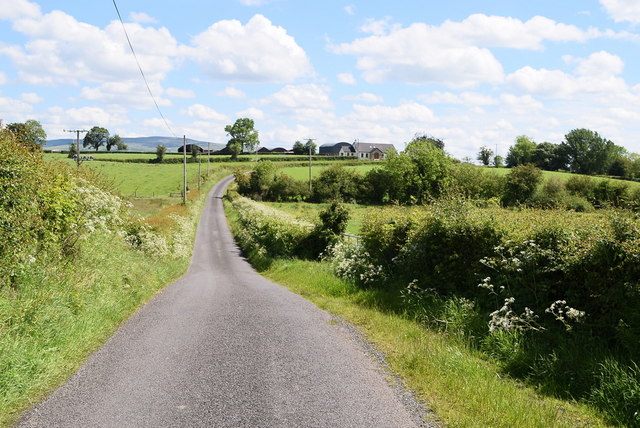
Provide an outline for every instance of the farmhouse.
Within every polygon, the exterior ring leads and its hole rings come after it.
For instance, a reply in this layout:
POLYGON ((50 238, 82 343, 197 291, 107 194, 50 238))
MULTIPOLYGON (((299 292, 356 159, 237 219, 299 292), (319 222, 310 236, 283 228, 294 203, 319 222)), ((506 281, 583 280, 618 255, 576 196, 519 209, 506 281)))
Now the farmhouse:
POLYGON ((329 156, 350 156, 358 159, 377 160, 381 160, 385 158, 386 153, 389 149, 395 147, 391 144, 376 144, 360 142, 356 140, 353 144, 346 142, 332 143, 324 144, 319 147, 319 154, 329 156))

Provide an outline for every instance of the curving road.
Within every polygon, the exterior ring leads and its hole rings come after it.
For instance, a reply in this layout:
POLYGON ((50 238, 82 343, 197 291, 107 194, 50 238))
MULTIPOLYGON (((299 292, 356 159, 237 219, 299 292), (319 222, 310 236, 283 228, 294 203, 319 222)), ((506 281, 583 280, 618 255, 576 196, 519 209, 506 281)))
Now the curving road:
POLYGON ((198 228, 194 253, 188 273, 155 297, 121 327, 117 332, 67 383, 26 414, 17 425, 21 427, 409 427, 421 424, 419 417, 402 403, 399 395, 385 380, 385 374, 345 328, 330 321, 332 317, 302 298, 259 276, 241 256, 228 229, 220 197, 231 178, 227 178, 211 190, 198 228))

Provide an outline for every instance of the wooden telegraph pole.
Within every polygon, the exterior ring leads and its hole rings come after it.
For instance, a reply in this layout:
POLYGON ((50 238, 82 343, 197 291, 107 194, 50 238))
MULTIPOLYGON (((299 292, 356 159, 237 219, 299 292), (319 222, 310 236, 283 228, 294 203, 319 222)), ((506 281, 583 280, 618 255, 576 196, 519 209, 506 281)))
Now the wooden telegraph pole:
POLYGON ((187 168, 186 147, 186 136, 183 135, 183 205, 186 205, 187 193, 187 168))
POLYGON ((76 133, 77 138, 76 139, 76 156, 77 166, 79 169, 80 163, 80 154, 79 137, 80 133, 86 133, 90 131, 77 129, 75 130, 63 130, 63 132, 69 132, 76 133))

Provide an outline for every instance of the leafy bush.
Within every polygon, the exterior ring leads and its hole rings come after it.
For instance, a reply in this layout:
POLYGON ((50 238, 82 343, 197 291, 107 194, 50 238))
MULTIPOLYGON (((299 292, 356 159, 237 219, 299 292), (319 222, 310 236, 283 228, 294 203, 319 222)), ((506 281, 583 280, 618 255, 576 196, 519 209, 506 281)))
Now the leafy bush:
POLYGON ((595 196, 594 192, 595 190, 596 184, 595 180, 587 176, 583 175, 572 174, 568 179, 565 184, 567 190, 570 194, 582 197, 589 201, 594 200, 595 196))
POLYGON ((313 229, 313 225, 298 220, 279 211, 271 209, 259 203, 244 197, 236 197, 232 202, 238 213, 238 218, 241 228, 236 232, 242 247, 248 252, 250 256, 259 258, 264 256, 277 257, 293 257, 300 248, 300 244, 306 239, 313 229))
POLYGON ((452 191, 471 199, 482 199, 501 198, 504 192, 505 182, 505 178, 491 171, 476 166, 462 163, 454 166, 452 169, 452 191))
POLYGON ((332 268, 337 276, 358 285, 366 287, 382 283, 386 278, 383 267, 373 263, 370 256, 359 243, 351 241, 340 240, 328 248, 324 255, 324 259, 330 262, 332 268))
POLYGON ((318 178, 313 183, 312 200, 316 202, 323 202, 335 200, 349 202, 354 201, 360 198, 360 187, 362 179, 361 175, 354 171, 343 167, 340 165, 334 165, 322 171, 318 178))
POLYGON ((506 177, 506 185, 505 192, 503 196, 503 203, 508 206, 524 204, 532 197, 541 179, 542 175, 541 170, 530 164, 513 167, 506 177))

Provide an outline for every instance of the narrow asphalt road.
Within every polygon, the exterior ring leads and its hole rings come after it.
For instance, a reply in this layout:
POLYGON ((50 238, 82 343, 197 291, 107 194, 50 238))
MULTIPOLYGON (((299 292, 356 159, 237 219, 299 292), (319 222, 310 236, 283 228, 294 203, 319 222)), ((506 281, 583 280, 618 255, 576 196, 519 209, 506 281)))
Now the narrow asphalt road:
POLYGON ((258 275, 242 257, 228 229, 220 198, 230 178, 216 185, 209 195, 198 229, 192 263, 187 274, 155 297, 121 327, 105 345, 90 357, 82 368, 63 386, 23 416, 18 425, 22 427, 410 427, 421 423, 403 404, 380 369, 346 330, 331 322, 331 316, 300 297, 258 275))

